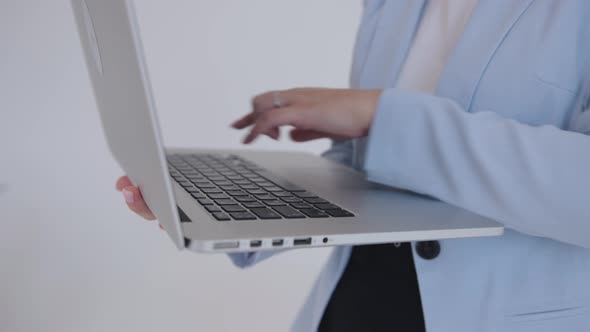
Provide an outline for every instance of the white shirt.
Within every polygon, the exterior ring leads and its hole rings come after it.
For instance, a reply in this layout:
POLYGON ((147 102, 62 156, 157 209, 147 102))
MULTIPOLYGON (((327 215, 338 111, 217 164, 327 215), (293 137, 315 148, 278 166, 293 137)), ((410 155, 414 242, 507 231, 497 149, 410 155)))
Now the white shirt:
MULTIPOLYGON (((396 87, 403 90, 434 94, 440 77, 452 51, 460 38, 478 0, 428 0, 425 10, 412 44, 398 78, 396 87)), ((367 142, 366 138, 353 140, 354 149, 360 152, 353 157, 353 166, 360 169, 364 163, 365 157, 364 153, 367 142)))
POLYGON ((429 0, 411 48, 408 54, 398 80, 397 88, 418 92, 433 93, 436 87, 443 69, 446 64, 451 53, 460 38, 478 0, 429 0))

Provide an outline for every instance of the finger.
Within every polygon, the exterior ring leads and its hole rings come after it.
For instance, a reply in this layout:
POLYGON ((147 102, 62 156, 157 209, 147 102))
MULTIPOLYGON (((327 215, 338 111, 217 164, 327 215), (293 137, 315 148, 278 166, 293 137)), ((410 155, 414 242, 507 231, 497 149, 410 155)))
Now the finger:
POLYGON ((317 139, 327 138, 335 140, 345 140, 349 138, 342 136, 334 135, 327 133, 319 131, 302 129, 296 129, 291 130, 290 134, 291 138, 296 142, 304 142, 312 140, 317 139))
POLYGON ((253 98, 252 105, 254 112, 263 112, 271 110, 277 108, 276 102, 280 102, 280 108, 284 108, 293 105, 295 99, 295 95, 292 90, 284 90, 282 91, 276 90, 261 94, 253 98))
POLYGON ((250 132, 244 140, 244 144, 249 144, 255 140, 259 135, 270 131, 285 125, 297 126, 300 122, 300 118, 302 117, 302 112, 292 107, 288 108, 275 109, 265 113, 258 119, 250 132))
POLYGON ((130 186, 123 189, 122 192, 124 196, 126 202, 129 208, 134 212, 138 214, 147 220, 156 220, 154 215, 145 202, 138 188, 136 187, 130 186))
MULTIPOLYGON (((276 100, 274 99, 278 97, 282 108, 290 106, 295 101, 294 94, 290 91, 271 91, 259 95, 253 98, 252 103, 252 112, 235 121, 231 126, 236 129, 243 129, 254 124, 259 116, 266 112, 277 108, 275 104, 276 100)), ((269 132, 269 136, 274 138, 275 134, 271 136, 269 132)))
POLYGON ((266 135, 271 138, 275 140, 278 140, 280 136, 280 129, 278 128, 273 128, 268 131, 269 132, 263 133, 266 135))
POLYGON ((298 142, 305 142, 317 139, 326 138, 330 137, 327 134, 320 132, 312 130, 293 129, 290 133, 290 136, 293 141, 298 142))
POLYGON ((255 122, 257 114, 253 112, 250 113, 234 122, 231 126, 236 129, 243 129, 251 125, 255 122))
POLYGON ((133 185, 130 179, 126 176, 123 176, 119 178, 116 183, 116 190, 118 191, 122 191, 122 189, 133 185))

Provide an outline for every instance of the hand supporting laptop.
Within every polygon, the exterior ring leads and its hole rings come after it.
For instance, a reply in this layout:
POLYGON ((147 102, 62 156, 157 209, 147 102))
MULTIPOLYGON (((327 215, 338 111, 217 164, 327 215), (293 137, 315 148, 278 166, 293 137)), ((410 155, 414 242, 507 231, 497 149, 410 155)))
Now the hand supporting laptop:
MULTIPOLYGON (((244 140, 244 144, 251 144, 259 135, 266 135, 276 140, 279 136, 279 127, 284 126, 293 126, 290 136, 293 141, 302 142, 323 138, 330 138, 340 140, 350 139, 367 135, 376 109, 381 90, 363 90, 312 88, 299 88, 289 90, 268 92, 254 97, 252 103, 252 111, 231 125, 237 129, 251 128, 249 133, 244 140)), ((122 192, 128 206, 131 210, 147 220, 156 220, 155 216, 144 201, 139 188, 135 187, 127 176, 122 176, 116 183, 117 190, 122 192)))

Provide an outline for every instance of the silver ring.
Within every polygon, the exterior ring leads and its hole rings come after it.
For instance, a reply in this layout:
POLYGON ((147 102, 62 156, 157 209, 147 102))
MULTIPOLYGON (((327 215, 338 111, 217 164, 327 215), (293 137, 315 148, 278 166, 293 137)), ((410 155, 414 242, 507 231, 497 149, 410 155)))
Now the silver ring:
POLYGON ((273 107, 276 108, 280 108, 283 106, 282 103, 280 96, 280 92, 278 91, 273 91, 272 95, 273 103, 273 107))

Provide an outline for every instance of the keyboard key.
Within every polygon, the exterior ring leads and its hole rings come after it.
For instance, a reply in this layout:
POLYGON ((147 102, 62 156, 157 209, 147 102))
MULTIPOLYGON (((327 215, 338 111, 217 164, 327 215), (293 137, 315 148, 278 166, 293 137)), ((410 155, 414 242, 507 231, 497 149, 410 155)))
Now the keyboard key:
POLYGON ((281 216, 274 211, 268 208, 252 208, 254 209, 249 210, 261 219, 281 219, 281 216))
POLYGON ((316 204, 325 204, 329 203, 329 202, 321 198, 316 197, 314 198, 304 198, 304 199, 307 203, 316 204))
POLYGON ((213 205, 213 201, 212 201, 208 199, 198 199, 198 202, 202 205, 213 205))
POLYGON ((201 191, 208 194, 217 193, 222 193, 222 191, 220 189, 216 188, 201 188, 201 191))
POLYGON ((230 214, 234 219, 239 220, 255 220, 256 218, 254 215, 249 212, 237 212, 235 213, 230 213, 230 214))
POLYGON ((207 197, 207 196, 201 193, 191 193, 192 194, 190 195, 196 199, 206 199, 207 197))
POLYGON ((314 207, 306 203, 292 203, 291 206, 298 209, 310 209, 314 207))
POLYGON ((252 189, 259 189, 259 187, 251 183, 246 183, 248 184, 242 184, 238 185, 243 189, 247 189, 245 190, 252 189))
POLYGON ((233 183, 227 180, 213 180, 212 182, 219 187, 226 186, 235 186, 233 183))
POLYGON ((276 197, 269 194, 264 194, 260 195, 253 195, 259 200, 276 200, 276 197))
POLYGON ((283 216, 283 217, 291 219, 294 218, 306 218, 303 214, 289 206, 276 206, 272 208, 274 210, 283 216))
POLYGON ((208 205, 204 207, 210 212, 222 212, 220 208, 214 205, 208 205))
POLYGON ((242 206, 238 205, 224 205, 220 207, 227 212, 242 212, 246 211, 242 206))
POLYGON ((274 194, 274 193, 278 192, 287 193, 281 188, 273 185, 273 186, 268 187, 264 187, 265 190, 274 194))
POLYGON ((352 217, 355 215, 345 210, 339 209, 337 210, 330 210, 324 211, 333 217, 352 217))
POLYGON ((209 182, 205 183, 195 183, 195 186, 202 189, 211 188, 216 188, 216 186, 212 183, 209 182))
POLYGON ((278 197, 293 197, 292 194, 292 193, 281 190, 281 191, 276 192, 272 192, 272 194, 278 197))
POLYGON ((251 196, 235 196, 234 199, 239 202, 254 202, 257 200, 251 196))
POLYGON ((227 191, 232 190, 239 190, 241 189, 237 186, 232 184, 230 185, 219 185, 220 188, 227 191))
POLYGON ((267 192, 261 189, 251 189, 247 190, 248 192, 249 193, 254 195, 267 194, 267 192))
POLYGON ((232 199, 214 199, 215 203, 219 205, 235 205, 238 203, 232 199))
POLYGON ((261 176, 267 179, 271 182, 284 189, 287 191, 294 192, 305 192, 305 190, 285 180, 278 177, 267 171, 262 170, 264 171, 258 171, 257 173, 261 176))
POLYGON ((223 193, 212 193, 208 194, 209 198, 216 200, 219 199, 229 199, 230 197, 223 193))
POLYGON ((317 209, 301 209, 300 211, 306 215, 311 218, 326 218, 330 216, 324 212, 317 209))
POLYGON ((256 201, 252 202, 246 202, 242 203, 242 205, 248 208, 259 208, 266 207, 263 203, 256 201))
POLYGON ((269 206, 280 206, 285 205, 287 204, 279 200, 268 200, 263 202, 269 206))
POLYGON ((333 204, 328 203, 326 204, 315 204, 315 207, 321 210, 337 210, 341 209, 341 208, 333 204))
POLYGON ((197 188, 192 187, 190 188, 186 188, 186 192, 187 191, 190 193, 200 193, 200 190, 197 188))
POLYGON ((242 190, 228 190, 225 192, 229 195, 234 196, 249 196, 247 195, 249 194, 242 190))
POLYGON ((262 182, 261 180, 261 182, 257 182, 257 185, 264 188, 268 188, 272 187, 273 188, 277 188, 278 190, 282 190, 281 188, 277 187, 276 186, 274 183, 266 181, 262 182))
POLYGON ((219 221, 227 221, 232 219, 226 214, 222 212, 215 212, 211 214, 215 217, 213 218, 217 219, 219 221))
POLYGON ((303 201, 301 199, 294 197, 282 197, 281 200, 287 203, 302 203, 303 201))
POLYGON ((313 198, 318 197, 314 194, 309 192, 304 191, 306 192, 300 192, 292 193, 296 196, 302 198, 313 198))

